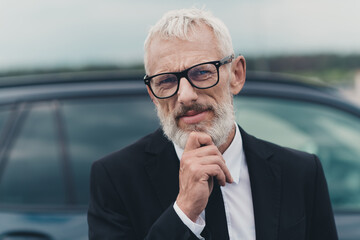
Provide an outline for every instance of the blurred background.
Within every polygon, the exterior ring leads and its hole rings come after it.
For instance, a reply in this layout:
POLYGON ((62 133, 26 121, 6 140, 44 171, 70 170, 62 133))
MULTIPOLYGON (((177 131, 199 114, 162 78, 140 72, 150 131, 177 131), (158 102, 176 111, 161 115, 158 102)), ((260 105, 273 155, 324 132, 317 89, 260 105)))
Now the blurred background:
POLYGON ((360 30, 360 0, 270 0, 199 0, 195 1, 125 0, 0 0, 0 240, 83 240, 88 239, 86 218, 89 196, 89 176, 91 164, 98 159, 131 143, 159 127, 158 119, 143 83, 143 42, 150 27, 168 10, 193 7, 205 8, 224 21, 232 36, 235 53, 244 55, 247 61, 247 81, 241 93, 234 97, 235 119, 248 133, 278 144, 316 154, 321 160, 327 180, 340 240, 360 240, 360 30))
POLYGON ((229 28, 236 53, 241 53, 247 58, 249 70, 281 72, 316 78, 347 90, 348 96, 357 101, 355 86, 360 86, 355 81, 360 78, 360 33, 358 25, 360 21, 360 2, 356 0, 337 1, 333 0, 306 0, 302 1, 288 0, 229 0, 222 2, 213 0, 201 1, 168 1, 154 0, 150 1, 110 0, 97 1, 91 0, 0 0, 0 76, 45 72, 133 68, 142 68, 143 42, 150 26, 165 12, 172 9, 192 7, 204 7, 223 20, 229 28))

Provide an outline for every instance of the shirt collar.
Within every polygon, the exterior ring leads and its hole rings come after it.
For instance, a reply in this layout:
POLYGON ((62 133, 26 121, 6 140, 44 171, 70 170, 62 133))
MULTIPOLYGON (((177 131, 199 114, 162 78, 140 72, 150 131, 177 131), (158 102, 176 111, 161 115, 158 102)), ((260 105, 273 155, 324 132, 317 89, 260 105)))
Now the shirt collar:
MULTIPOLYGON (((234 138, 230 145, 225 151, 223 154, 223 157, 232 177, 233 177, 234 183, 238 184, 239 183, 242 166, 245 160, 242 142, 242 139, 238 125, 235 122, 235 127, 236 129, 234 138)), ((177 155, 180 160, 181 158, 184 150, 174 143, 173 143, 177 155)))

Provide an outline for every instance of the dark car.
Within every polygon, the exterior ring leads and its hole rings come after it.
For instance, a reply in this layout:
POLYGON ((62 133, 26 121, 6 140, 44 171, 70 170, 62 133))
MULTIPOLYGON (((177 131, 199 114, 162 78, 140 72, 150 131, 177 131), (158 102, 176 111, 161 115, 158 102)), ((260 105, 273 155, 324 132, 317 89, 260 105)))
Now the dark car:
MULTIPOLYGON (((0 77, 0 239, 29 239, 76 240, 87 239, 86 213, 89 194, 89 172, 92 162, 135 141, 139 138, 155 130, 159 126, 153 104, 148 96, 142 80, 143 72, 104 71, 96 72, 66 73, 7 77, 0 77)), ((346 101, 336 90, 319 84, 308 83, 303 79, 265 73, 249 73, 244 89, 234 99, 237 122, 249 133, 261 138, 283 145, 314 153, 320 157, 326 174, 340 239, 353 240, 360 238, 360 109, 346 101)))

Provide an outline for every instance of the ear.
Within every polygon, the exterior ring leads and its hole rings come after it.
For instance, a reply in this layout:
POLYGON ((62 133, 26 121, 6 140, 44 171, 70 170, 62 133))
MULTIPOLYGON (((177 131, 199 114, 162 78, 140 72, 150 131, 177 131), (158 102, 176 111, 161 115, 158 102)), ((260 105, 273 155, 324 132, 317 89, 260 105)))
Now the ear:
POLYGON ((155 97, 148 86, 146 86, 147 90, 148 93, 153 103, 156 105, 158 104, 157 98, 155 97))
POLYGON ((231 68, 231 72, 232 76, 230 81, 230 85, 231 93, 234 95, 238 94, 244 86, 246 77, 246 63, 245 58, 241 55, 240 54, 233 62, 231 68))

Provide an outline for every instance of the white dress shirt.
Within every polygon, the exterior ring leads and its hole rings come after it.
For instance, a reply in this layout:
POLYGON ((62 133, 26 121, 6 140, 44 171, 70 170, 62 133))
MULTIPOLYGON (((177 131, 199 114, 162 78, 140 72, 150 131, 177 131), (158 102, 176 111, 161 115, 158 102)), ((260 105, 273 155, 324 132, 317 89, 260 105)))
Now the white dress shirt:
MULTIPOLYGON (((248 169, 243 148, 241 134, 236 123, 236 131, 235 136, 228 149, 224 152, 223 157, 234 181, 232 184, 227 183, 224 187, 220 187, 223 197, 228 229, 230 240, 256 240, 252 197, 248 169)), ((177 205, 175 201, 174 205, 174 209, 180 218, 189 229, 200 239, 204 239, 200 235, 205 226, 205 211, 203 211, 195 223, 188 218, 177 205)), ((174 145, 176 153, 179 159, 181 159, 184 150, 175 144, 174 145)))

